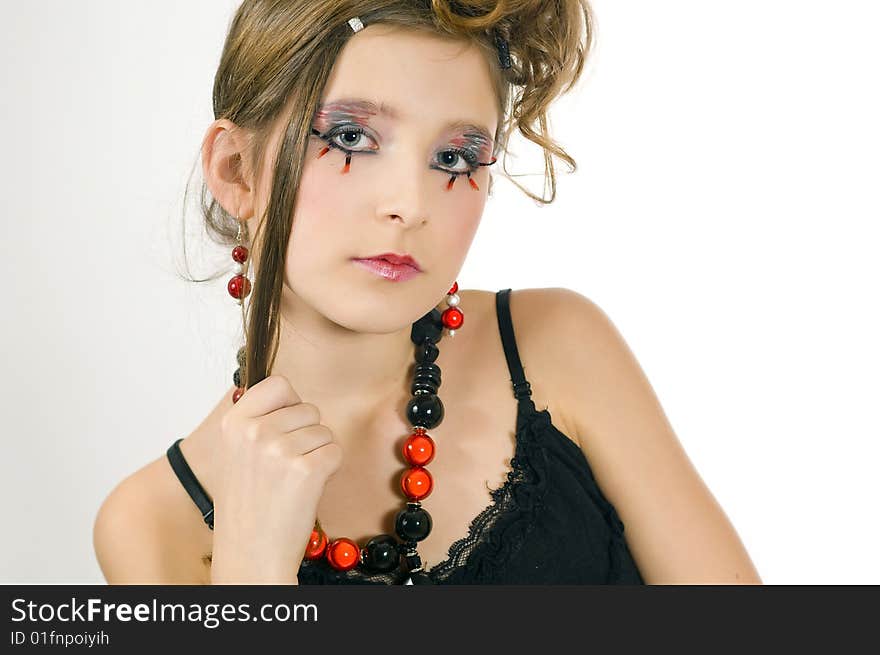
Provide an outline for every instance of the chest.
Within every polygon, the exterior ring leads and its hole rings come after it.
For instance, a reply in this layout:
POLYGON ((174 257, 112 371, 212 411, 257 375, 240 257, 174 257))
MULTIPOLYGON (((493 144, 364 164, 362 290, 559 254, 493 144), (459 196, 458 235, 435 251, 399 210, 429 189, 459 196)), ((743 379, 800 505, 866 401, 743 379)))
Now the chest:
MULTIPOLYGON (((432 518, 432 528, 429 536, 419 543, 418 549, 424 565, 429 568, 445 559, 453 542, 466 536, 472 520, 493 501, 489 492, 505 483, 516 448, 516 424, 517 403, 503 374, 482 384, 456 384, 456 374, 444 369, 444 381, 439 394, 444 403, 445 415, 440 425, 427 431, 435 443, 435 457, 426 467, 432 478, 432 491, 421 503, 432 518), (447 386, 455 391, 443 393, 447 386)), ((344 437, 345 458, 340 470, 327 482, 317 513, 321 526, 331 539, 344 536, 355 540, 361 545, 380 533, 395 535, 394 525, 397 513, 405 507, 406 500, 400 488, 400 478, 409 468, 401 453, 403 445, 411 433, 411 428, 404 416, 405 399, 399 408, 389 408, 402 416, 389 416, 378 426, 372 426, 359 437, 344 437)))

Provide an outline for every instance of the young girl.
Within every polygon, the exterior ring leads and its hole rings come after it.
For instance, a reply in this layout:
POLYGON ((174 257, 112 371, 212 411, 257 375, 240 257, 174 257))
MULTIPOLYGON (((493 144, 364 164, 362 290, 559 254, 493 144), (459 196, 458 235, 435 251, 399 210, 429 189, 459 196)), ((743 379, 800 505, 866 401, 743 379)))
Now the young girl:
POLYGON ((642 370, 605 313, 587 298, 565 288, 488 291, 459 289, 456 280, 480 221, 491 184, 490 170, 503 166, 508 138, 514 129, 543 149, 550 197, 529 196, 546 203, 555 199, 554 156, 574 167, 574 160, 548 135, 546 113, 553 100, 577 82, 592 41, 591 9, 585 0, 546 1, 245 0, 234 17, 214 82, 214 120, 202 143, 206 227, 229 247, 236 269, 227 289, 241 307, 246 339, 238 353, 233 385, 197 429, 116 487, 100 508, 93 531, 97 558, 109 583, 450 584, 760 583, 741 541, 679 444, 642 370))

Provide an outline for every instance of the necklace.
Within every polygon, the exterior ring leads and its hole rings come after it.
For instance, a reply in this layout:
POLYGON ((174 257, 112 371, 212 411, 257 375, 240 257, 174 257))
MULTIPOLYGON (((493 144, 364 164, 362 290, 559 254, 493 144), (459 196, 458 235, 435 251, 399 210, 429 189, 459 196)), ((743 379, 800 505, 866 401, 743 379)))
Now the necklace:
MULTIPOLYGON (((446 294, 447 308, 441 313, 436 307, 412 324, 410 338, 414 345, 416 365, 410 390, 413 397, 407 403, 406 412, 412 431, 403 445, 402 455, 409 467, 400 476, 400 490, 406 498, 406 507, 397 513, 394 528, 396 535, 384 533, 372 538, 362 547, 348 537, 329 539, 317 519, 303 558, 310 561, 325 559, 334 570, 345 572, 360 566, 369 573, 389 573, 403 566, 408 574, 407 584, 434 584, 425 571, 416 545, 430 534, 433 520, 421 503, 433 490, 433 479, 426 466, 434 459, 435 443, 427 430, 437 427, 444 419, 444 406, 437 393, 441 383, 441 370, 435 362, 439 354, 437 343, 442 339, 444 327, 451 338, 463 323, 464 317, 459 307, 458 285, 457 280, 446 294)), ((238 244, 231 253, 236 265, 236 274, 228 283, 228 291, 240 306, 250 292, 250 283, 245 274, 249 251, 242 243, 242 224, 239 220, 238 244)), ((237 353, 238 367, 232 376, 236 388, 232 397, 233 403, 237 402, 246 390, 240 385, 246 362, 246 347, 242 346, 237 353)))
POLYGON ((402 455, 409 467, 400 477, 400 490, 407 499, 406 507, 397 513, 395 520, 395 535, 383 534, 373 537, 362 548, 351 539, 344 537, 329 541, 318 523, 312 533, 305 557, 311 560, 325 557, 335 570, 345 571, 360 565, 371 573, 388 573, 405 564, 409 577, 405 584, 433 584, 422 565, 416 545, 430 534, 433 520, 421 503, 433 490, 433 479, 426 467, 434 458, 436 444, 427 431, 439 425, 444 418, 444 406, 437 393, 441 383, 441 371, 435 361, 439 353, 436 343, 441 339, 444 326, 452 333, 463 323, 463 315, 457 306, 460 299, 456 293, 458 286, 456 282, 447 293, 448 308, 442 314, 436 307, 412 325, 411 339, 415 346, 416 365, 411 386, 412 398, 407 402, 406 413, 413 430, 403 445, 402 455))

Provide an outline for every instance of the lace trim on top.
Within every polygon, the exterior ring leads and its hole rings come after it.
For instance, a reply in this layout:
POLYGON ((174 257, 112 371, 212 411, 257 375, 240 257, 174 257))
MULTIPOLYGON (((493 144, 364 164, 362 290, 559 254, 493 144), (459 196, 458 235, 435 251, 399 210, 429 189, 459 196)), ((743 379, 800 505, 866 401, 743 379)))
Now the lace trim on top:
MULTIPOLYGON (((511 459, 506 481, 499 487, 490 491, 492 503, 470 522, 467 535, 455 541, 448 550, 447 558, 427 570, 428 576, 436 583, 454 583, 455 574, 467 570, 469 583, 478 583, 491 580, 511 556, 517 552, 536 523, 534 516, 542 509, 546 486, 547 455, 536 434, 541 428, 540 423, 552 423, 548 410, 537 411, 531 398, 523 398, 518 404, 515 453, 511 459)), ((401 569, 388 573, 371 573, 362 571, 358 568, 343 572, 335 570, 323 559, 314 561, 304 560, 298 575, 302 584, 404 584, 409 574, 401 569)))

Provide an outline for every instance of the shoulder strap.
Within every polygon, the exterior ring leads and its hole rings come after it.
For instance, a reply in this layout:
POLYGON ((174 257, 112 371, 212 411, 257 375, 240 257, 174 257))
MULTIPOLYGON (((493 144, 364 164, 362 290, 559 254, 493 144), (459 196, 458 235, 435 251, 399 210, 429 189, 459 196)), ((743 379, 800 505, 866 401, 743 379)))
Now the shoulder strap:
POLYGON ((530 383, 525 378, 516 343, 509 305, 511 288, 501 290, 496 293, 496 311, 501 338, 508 367, 513 385, 514 395, 519 401, 531 395, 530 383))
POLYGON ((167 449, 166 454, 172 468, 183 486, 201 512, 205 522, 213 531, 213 515, 214 509, 213 504, 186 461, 180 449, 179 444, 184 438, 179 438, 167 449))

